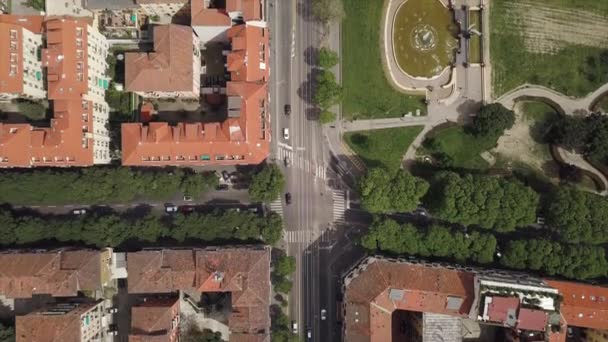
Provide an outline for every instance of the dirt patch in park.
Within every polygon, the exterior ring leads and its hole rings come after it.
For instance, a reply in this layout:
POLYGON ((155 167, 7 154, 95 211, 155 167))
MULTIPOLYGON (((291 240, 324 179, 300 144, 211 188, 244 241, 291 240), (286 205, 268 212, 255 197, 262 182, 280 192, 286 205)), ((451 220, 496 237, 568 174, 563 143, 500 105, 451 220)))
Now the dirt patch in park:
POLYGON ((490 152, 496 157, 500 157, 509 161, 525 164, 529 167, 543 173, 547 172, 546 171, 547 164, 553 162, 548 145, 539 143, 533 139, 533 133, 532 131, 535 121, 524 117, 521 108, 521 103, 515 106, 516 118, 515 123, 511 129, 506 131, 499 139, 496 147, 490 152))
POLYGON ((512 29, 523 33, 526 49, 532 52, 554 54, 568 45, 584 45, 592 47, 608 47, 608 16, 584 10, 548 6, 529 1, 510 1, 506 6, 513 25, 512 29))

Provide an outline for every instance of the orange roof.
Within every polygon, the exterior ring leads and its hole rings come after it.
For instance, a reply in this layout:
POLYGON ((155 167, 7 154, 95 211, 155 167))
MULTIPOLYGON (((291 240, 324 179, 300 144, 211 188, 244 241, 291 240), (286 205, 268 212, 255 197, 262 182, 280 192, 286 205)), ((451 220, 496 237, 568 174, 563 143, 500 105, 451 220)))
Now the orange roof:
POLYGON ((270 292, 270 251, 266 249, 235 248, 216 250, 199 250, 195 249, 185 250, 149 250, 127 254, 127 270, 129 274, 128 293, 166 293, 184 290, 207 292, 231 292, 232 304, 232 312, 229 318, 229 325, 231 332, 245 334, 254 334, 267 333, 270 325, 269 310, 270 292))
POLYGON ((229 12, 233 12, 235 11, 242 12, 244 21, 257 20, 262 20, 262 5, 260 0, 226 0, 226 10, 229 12))
POLYGON ((125 68, 125 82, 127 90, 136 92, 163 91, 192 91, 194 87, 193 74, 193 65, 198 57, 193 54, 193 34, 192 27, 172 24, 154 27, 154 52, 134 52, 126 53, 125 68))
POLYGON ((78 19, 62 19, 51 19, 46 22, 46 43, 47 47, 43 50, 42 57, 43 66, 47 68, 48 96, 49 100, 64 99, 76 99, 80 100, 82 96, 88 92, 88 78, 87 25, 86 21, 78 19))
POLYGON ((178 123, 175 127, 163 122, 153 122, 148 125, 143 125, 139 123, 122 124, 122 165, 132 165, 160 166, 167 165, 197 165, 220 164, 224 165, 243 164, 258 164, 266 158, 269 152, 270 129, 269 122, 269 115, 261 116, 266 110, 267 88, 265 84, 238 82, 227 82, 227 92, 229 105, 237 106, 232 110, 233 116, 220 123, 178 123))
POLYGON ((60 297, 76 296, 78 291, 87 290, 96 290, 100 288, 100 276, 101 264, 99 251, 79 250, 81 251, 65 251, 41 253, 20 253, 0 254, 0 294, 10 298, 29 298, 36 294, 47 294, 60 297))
POLYGON ((361 272, 348 283, 345 294, 344 303, 346 309, 344 321, 345 333, 345 341, 391 341, 391 314, 395 309, 420 312, 427 312, 467 317, 474 299, 474 274, 460 271, 412 264, 401 263, 378 259, 370 258, 371 263, 361 272), (456 303, 453 307, 448 307, 448 302, 456 303), (392 293, 396 293, 394 298, 390 298, 392 293))
POLYGON ((226 12, 226 10, 221 8, 209 8, 205 6, 205 0, 191 0, 191 26, 232 26, 232 21, 226 12))
POLYGON ((608 288, 564 281, 546 280, 549 285, 557 289, 563 297, 563 301, 560 306, 560 311, 566 322, 570 326, 598 329, 608 329, 608 288))
POLYGON ((44 310, 35 312, 22 316, 16 316, 15 325, 15 332, 16 342, 81 342, 81 315, 92 308, 95 303, 82 303, 67 313, 50 315, 44 314, 44 310))
POLYGON ((268 45, 268 30, 266 29, 253 26, 247 26, 243 24, 231 27, 226 33, 232 44, 232 50, 227 59, 227 68, 231 75, 231 81, 245 81, 249 82, 258 81, 265 81, 268 77, 268 58, 269 54, 268 45), (265 64, 265 68, 261 67, 265 64))
POLYGON ((10 15, 4 14, 0 16, 0 23, 5 23, 10 24, 17 25, 37 34, 41 34, 43 31, 43 27, 44 17, 37 15, 10 15))
POLYGON ((517 328, 523 330, 541 331, 545 331, 547 327, 547 321, 548 317, 547 312, 541 310, 537 310, 525 308, 521 308, 519 312, 517 328))
POLYGON ((93 164, 93 139, 86 137, 85 132, 93 132, 93 105, 91 101, 73 100, 57 100, 53 101, 54 115, 49 128, 39 128, 26 124, 0 124, 0 158, 6 162, 0 161, 0 166, 22 167, 39 166, 88 166, 93 164))
POLYGON ((488 312, 487 312, 490 321, 495 322, 506 324, 508 320, 510 312, 513 314, 513 319, 516 319, 517 311, 519 307, 520 301, 518 297, 506 297, 492 296, 492 300, 488 307, 488 312))
POLYGON ((129 337, 129 342, 171 341, 170 337, 177 335, 178 330, 177 325, 173 325, 173 321, 179 314, 179 302, 178 298, 171 298, 167 299, 149 299, 145 302, 132 307, 131 310, 131 330, 129 337))

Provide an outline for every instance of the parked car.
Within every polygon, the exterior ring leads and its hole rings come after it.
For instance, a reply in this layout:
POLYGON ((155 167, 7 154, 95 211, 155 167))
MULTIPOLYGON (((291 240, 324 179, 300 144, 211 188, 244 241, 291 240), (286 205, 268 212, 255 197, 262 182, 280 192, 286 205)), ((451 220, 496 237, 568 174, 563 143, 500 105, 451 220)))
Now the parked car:
POLYGON ((289 128, 284 128, 283 131, 283 136, 285 140, 289 140, 289 128))
POLYGON ((312 340, 312 331, 309 327, 307 330, 307 338, 308 340, 312 340))
POLYGON ((82 215, 86 214, 87 210, 83 208, 79 208, 81 209, 75 209, 71 212, 75 215, 82 215))
POLYGON ((108 308, 106 309, 107 313, 112 314, 116 313, 118 312, 118 308, 114 307, 110 307, 112 308, 108 308))
POLYGON ((188 195, 184 195, 183 200, 187 202, 189 202, 193 201, 193 197, 188 195))
POLYGON ((219 184, 216 188, 216 190, 220 191, 224 191, 229 190, 229 185, 227 184, 219 184))
POLYGON ((326 309, 322 309, 321 312, 321 320, 326 320, 327 318, 327 313, 326 309))
POLYGON ((291 113, 291 105, 289 104, 285 104, 284 109, 284 114, 286 115, 290 115, 291 113))
POLYGON ((258 213, 258 208, 256 207, 252 207, 248 208, 248 212, 249 211, 253 213, 258 213))
POLYGON ((286 193, 285 196, 286 205, 287 204, 291 204, 291 195, 290 193, 286 193))
POLYGON ((297 322, 293 321, 292 322, 292 333, 294 334, 298 334, 298 326, 297 322))
POLYGON ((225 170, 223 171, 221 172, 223 173, 221 173, 224 180, 224 181, 228 182, 230 180, 230 176, 228 172, 225 170))
POLYGON ((177 206, 173 204, 168 203, 166 204, 165 205, 165 209, 166 213, 174 213, 178 212, 178 208, 177 206))

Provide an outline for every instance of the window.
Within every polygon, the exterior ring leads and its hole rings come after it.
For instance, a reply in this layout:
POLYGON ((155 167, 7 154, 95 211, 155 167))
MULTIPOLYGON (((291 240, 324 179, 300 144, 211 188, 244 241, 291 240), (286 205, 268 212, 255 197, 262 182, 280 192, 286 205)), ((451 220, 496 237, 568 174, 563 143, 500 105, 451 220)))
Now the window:
POLYGON ((206 161, 210 160, 210 156, 205 154, 206 155, 201 155, 200 158, 200 160, 206 161))
POLYGON ((215 160, 224 160, 225 158, 225 156, 223 155, 216 155, 215 158, 215 160))

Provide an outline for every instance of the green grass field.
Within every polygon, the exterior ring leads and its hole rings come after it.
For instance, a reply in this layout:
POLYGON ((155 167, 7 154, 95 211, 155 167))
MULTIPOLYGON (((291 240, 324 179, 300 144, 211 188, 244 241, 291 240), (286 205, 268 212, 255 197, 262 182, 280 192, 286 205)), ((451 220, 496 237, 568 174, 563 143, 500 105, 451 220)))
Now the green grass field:
MULTIPOLYGON (((523 7, 517 12, 518 6, 529 5, 530 1, 518 0, 494 0, 491 7, 490 20, 490 32, 493 92, 496 97, 524 83, 544 85, 571 96, 583 96, 595 90, 602 84, 608 82, 608 64, 606 60, 608 45, 604 43, 599 45, 580 45, 576 43, 564 43, 553 51, 543 53, 530 51, 526 45, 526 37, 532 37, 540 43, 547 41, 546 37, 552 37, 555 31, 568 31, 569 25, 565 27, 570 14, 559 13, 560 26, 551 28, 547 25, 544 30, 535 28, 533 33, 525 31, 533 20, 525 18, 526 14, 532 17, 543 15, 549 18, 563 9, 567 13, 572 13, 572 28, 582 23, 593 25, 594 21, 588 18, 588 22, 580 18, 580 13, 608 17, 608 2, 593 0, 538 0, 532 1, 536 7, 536 12, 529 11, 527 7, 523 7), (580 10, 574 13, 573 9, 580 10)), ((595 30, 589 29, 588 35, 595 34, 595 30)), ((580 41, 571 37, 570 41, 580 41)), ((600 23, 603 29, 606 25, 600 23)))
POLYGON ((408 148, 416 137, 422 130, 423 126, 412 126, 414 127, 392 128, 366 131, 346 133, 343 138, 348 145, 363 161, 369 167, 374 167, 383 166, 390 170, 394 170, 400 167, 402 158, 408 148))
POLYGON ((381 36, 381 19, 384 0, 343 0, 345 12, 345 16, 342 27, 342 82, 344 90, 343 105, 343 114, 346 119, 353 119, 398 117, 409 112, 415 112, 417 108, 426 114, 426 108, 423 96, 414 96, 402 94, 391 87, 387 79, 382 66, 380 42, 381 36))
POLYGON ((460 126, 453 126, 444 129, 434 134, 433 137, 437 151, 435 152, 441 152, 448 156, 451 160, 451 166, 459 168, 474 169, 484 169, 489 166, 488 162, 483 159, 480 154, 494 147, 497 141, 491 139, 481 139, 465 133, 464 128, 460 126))
MULTIPOLYGON (((473 34, 469 41, 469 54, 468 59, 469 63, 477 64, 482 62, 481 38, 479 35, 473 34)), ((470 17, 470 26, 473 26, 473 28, 481 32, 482 31, 481 24, 481 11, 469 11, 470 17)))

